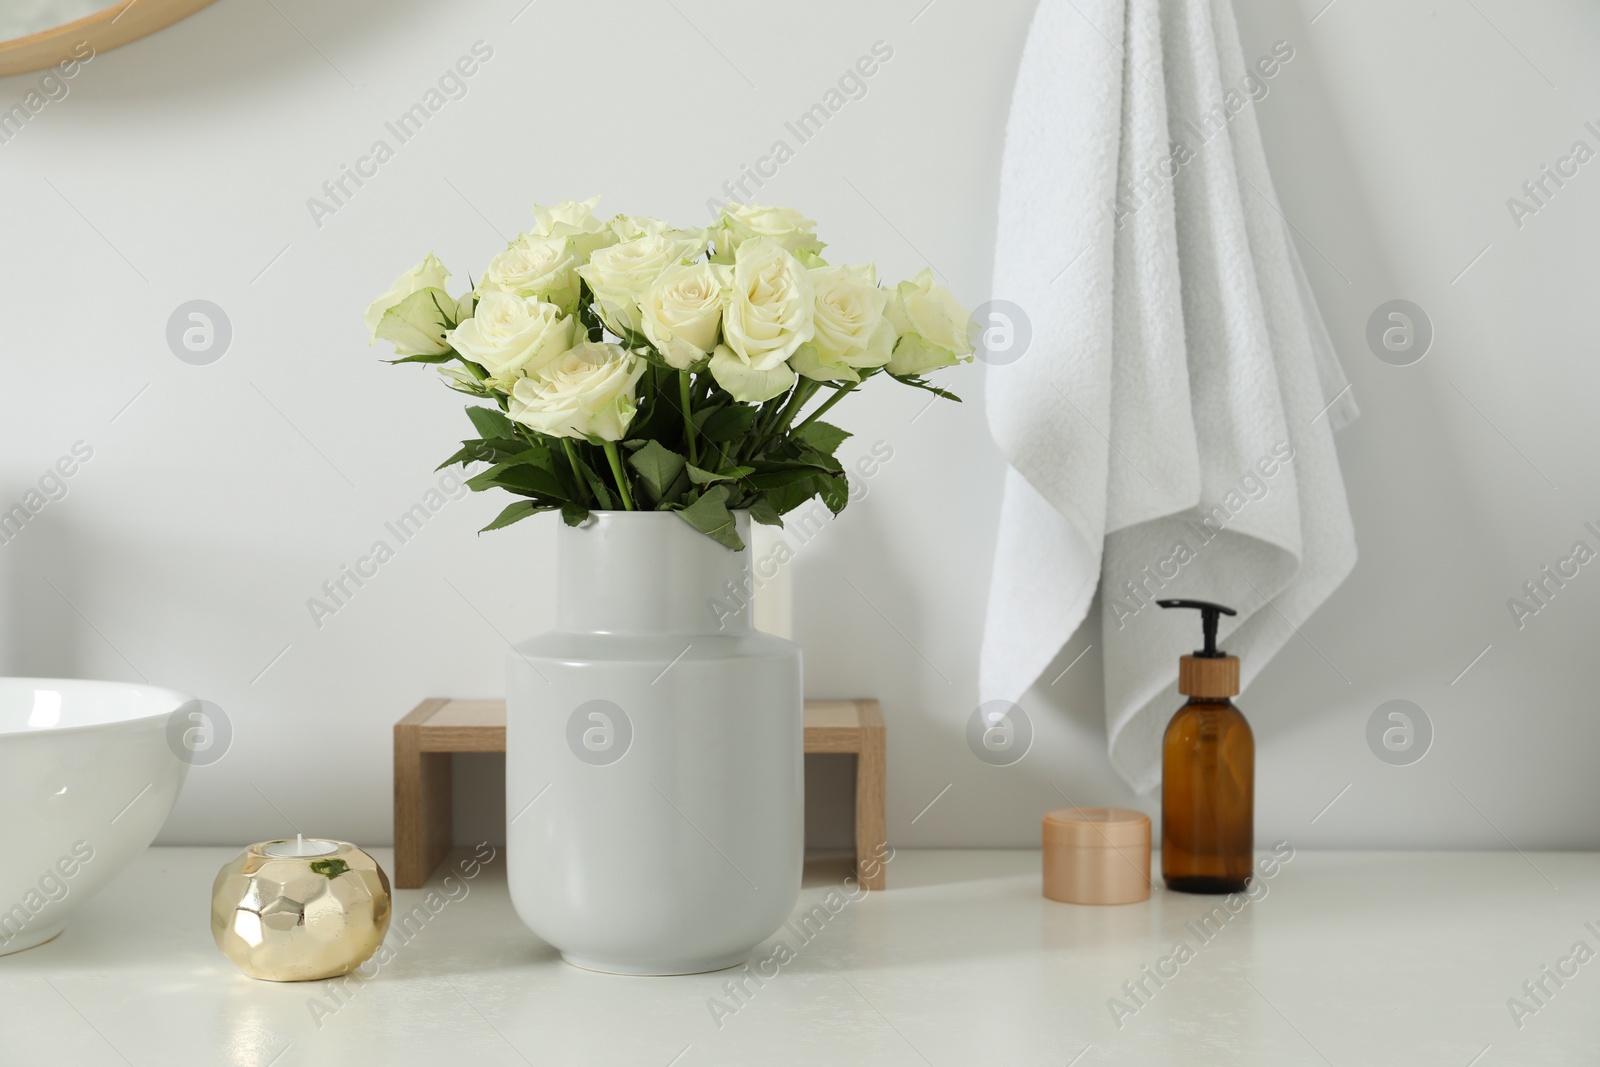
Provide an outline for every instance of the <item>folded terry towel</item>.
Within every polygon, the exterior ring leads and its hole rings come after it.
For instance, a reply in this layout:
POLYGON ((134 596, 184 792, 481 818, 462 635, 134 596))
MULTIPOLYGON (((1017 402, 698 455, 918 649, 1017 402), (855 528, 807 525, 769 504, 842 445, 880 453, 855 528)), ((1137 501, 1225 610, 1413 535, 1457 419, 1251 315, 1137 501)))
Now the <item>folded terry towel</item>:
POLYGON ((1225 647, 1241 657, 1245 686, 1349 572, 1355 561, 1354 536, 1331 433, 1357 414, 1276 200, 1250 101, 1294 54, 1286 45, 1246 67, 1229 0, 1042 0, 1027 38, 1016 84, 1003 161, 994 290, 1031 316, 1033 344, 1021 360, 989 371, 987 406, 992 431, 1009 463, 979 675, 982 698, 1019 702, 1077 629, 1099 588, 1110 757, 1119 774, 1141 792, 1159 782, 1161 732, 1176 706, 1176 657, 1198 645, 1195 619, 1154 607, 1156 597, 1189 596, 1221 601, 1240 610, 1222 629, 1225 647))

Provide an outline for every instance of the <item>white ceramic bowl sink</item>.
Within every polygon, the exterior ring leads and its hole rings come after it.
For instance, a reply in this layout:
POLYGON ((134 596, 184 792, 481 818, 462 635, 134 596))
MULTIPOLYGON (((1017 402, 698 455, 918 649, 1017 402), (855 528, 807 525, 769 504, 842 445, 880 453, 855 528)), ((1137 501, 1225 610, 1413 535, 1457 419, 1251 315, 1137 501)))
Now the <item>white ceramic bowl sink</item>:
POLYGON ((71 912, 100 889, 152 842, 171 810, 188 767, 168 740, 169 721, 190 698, 177 691, 124 683, 49 679, 0 678, 0 955, 40 945, 59 934, 71 912))

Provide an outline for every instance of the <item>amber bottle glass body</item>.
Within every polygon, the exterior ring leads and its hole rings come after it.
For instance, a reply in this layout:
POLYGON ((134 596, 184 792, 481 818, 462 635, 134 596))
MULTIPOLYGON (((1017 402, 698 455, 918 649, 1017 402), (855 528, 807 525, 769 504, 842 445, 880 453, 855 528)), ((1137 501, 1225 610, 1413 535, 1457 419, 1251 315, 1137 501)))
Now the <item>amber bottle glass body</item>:
POLYGON ((1244 890, 1251 875, 1253 859, 1254 740, 1246 719, 1226 696, 1194 696, 1172 718, 1164 737, 1163 756, 1162 874, 1168 889, 1197 893, 1230 893, 1244 890))

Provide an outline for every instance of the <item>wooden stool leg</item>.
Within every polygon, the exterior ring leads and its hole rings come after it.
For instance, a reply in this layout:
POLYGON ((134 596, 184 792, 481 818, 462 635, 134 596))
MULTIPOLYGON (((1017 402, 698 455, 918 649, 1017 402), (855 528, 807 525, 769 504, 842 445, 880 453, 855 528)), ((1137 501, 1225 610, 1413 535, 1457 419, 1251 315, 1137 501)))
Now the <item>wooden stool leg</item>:
POLYGON ((859 701, 858 705, 860 720, 860 750, 857 757, 855 808, 856 866, 858 882, 864 888, 875 891, 885 888, 885 861, 888 854, 886 838, 886 732, 877 701, 859 701))
POLYGON ((404 889, 421 888, 448 850, 451 843, 452 811, 451 753, 421 751, 421 727, 446 701, 439 699, 425 701, 394 727, 394 887, 404 889))

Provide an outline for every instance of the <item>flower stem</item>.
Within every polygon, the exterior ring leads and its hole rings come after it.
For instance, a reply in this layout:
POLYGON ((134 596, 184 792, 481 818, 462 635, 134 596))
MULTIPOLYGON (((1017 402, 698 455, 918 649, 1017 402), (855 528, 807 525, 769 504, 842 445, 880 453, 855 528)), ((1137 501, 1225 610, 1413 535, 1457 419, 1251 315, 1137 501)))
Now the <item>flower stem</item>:
POLYGON ((699 466, 694 427, 690 411, 691 381, 689 371, 678 371, 680 405, 684 422, 689 464, 699 466))
POLYGON ((607 441, 603 446, 615 480, 621 495, 625 510, 634 511, 635 507, 628 488, 615 442, 607 441))
MULTIPOLYGON (((804 405, 820 386, 810 379, 800 378, 786 398, 763 403, 752 433, 748 436, 748 453, 751 458, 760 456, 773 441, 784 432, 793 415, 804 405)), ((742 445, 736 450, 735 461, 746 451, 742 445)))
POLYGON ((801 378, 784 404, 779 407, 768 432, 781 431, 792 419, 794 414, 818 388, 814 383, 807 379, 801 378))
POLYGON ((591 495, 587 485, 587 481, 576 455, 571 439, 562 437, 562 443, 580 493, 587 503, 591 495))
POLYGON ((797 432, 816 420, 835 405, 860 384, 859 382, 853 382, 836 389, 835 394, 822 404, 795 427, 793 431, 797 432))
POLYGON ((793 394, 787 403, 781 408, 775 421, 769 432, 769 441, 786 432, 794 417, 821 387, 817 382, 803 378, 797 384, 793 394))

